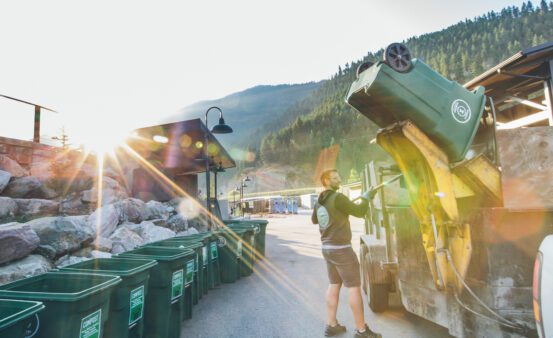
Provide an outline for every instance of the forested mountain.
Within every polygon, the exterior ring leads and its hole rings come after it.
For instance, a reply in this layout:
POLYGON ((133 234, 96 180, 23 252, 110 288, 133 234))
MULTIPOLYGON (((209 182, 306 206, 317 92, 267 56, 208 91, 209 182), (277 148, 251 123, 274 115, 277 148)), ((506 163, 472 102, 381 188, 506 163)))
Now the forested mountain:
MULTIPOLYGON (((384 156, 377 146, 369 142, 375 137, 376 127, 367 119, 345 104, 344 98, 355 76, 356 69, 361 62, 381 60, 383 49, 375 52, 369 52, 363 59, 348 63, 308 97, 289 108, 287 118, 293 115, 295 119, 282 129, 265 135, 261 145, 260 157, 264 165, 276 164, 291 165, 300 170, 310 173, 314 170, 320 150, 333 144, 340 144, 340 151, 337 166, 342 175, 348 177, 351 169, 360 170, 364 163, 375 157, 384 156)), ((546 3, 542 0, 537 8, 530 2, 523 3, 521 7, 508 7, 499 12, 491 12, 473 19, 460 22, 441 31, 410 38, 404 42, 411 51, 412 56, 422 60, 443 75, 460 83, 467 81, 522 49, 553 40, 553 2, 546 3)), ((275 126, 283 121, 274 120, 275 126)))
MULTIPOLYGON (((286 116, 288 108, 310 96, 320 86, 321 82, 313 82, 305 84, 281 85, 261 85, 214 100, 201 101, 181 109, 179 114, 167 119, 165 123, 188 119, 199 118, 204 119, 206 110, 212 106, 217 106, 223 109, 226 122, 233 128, 234 132, 225 137, 225 142, 233 146, 240 145, 244 147, 250 145, 259 145, 263 136, 262 134, 251 135, 253 130, 266 123, 271 123, 275 120, 286 121, 292 121, 297 115, 292 118, 286 116)), ((210 128, 217 122, 218 114, 211 112, 209 116, 210 128)), ((288 124, 277 123, 278 129, 288 124)))

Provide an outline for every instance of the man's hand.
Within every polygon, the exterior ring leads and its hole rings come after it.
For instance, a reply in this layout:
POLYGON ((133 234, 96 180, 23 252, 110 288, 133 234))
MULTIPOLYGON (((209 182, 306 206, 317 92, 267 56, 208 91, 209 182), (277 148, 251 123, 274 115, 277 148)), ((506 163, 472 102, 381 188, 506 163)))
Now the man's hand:
POLYGON ((361 199, 362 198, 366 200, 372 200, 378 191, 379 190, 372 187, 369 187, 368 191, 367 191, 361 195, 361 199))

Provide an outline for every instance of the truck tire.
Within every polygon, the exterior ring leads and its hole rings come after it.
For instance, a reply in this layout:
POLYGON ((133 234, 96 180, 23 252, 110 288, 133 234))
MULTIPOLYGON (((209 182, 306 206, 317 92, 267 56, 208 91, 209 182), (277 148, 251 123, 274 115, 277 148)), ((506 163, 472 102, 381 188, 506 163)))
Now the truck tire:
POLYGON ((368 294, 367 295, 369 306, 373 312, 378 313, 387 310, 389 303, 388 301, 389 297, 389 284, 381 284, 369 283, 367 290, 368 294))

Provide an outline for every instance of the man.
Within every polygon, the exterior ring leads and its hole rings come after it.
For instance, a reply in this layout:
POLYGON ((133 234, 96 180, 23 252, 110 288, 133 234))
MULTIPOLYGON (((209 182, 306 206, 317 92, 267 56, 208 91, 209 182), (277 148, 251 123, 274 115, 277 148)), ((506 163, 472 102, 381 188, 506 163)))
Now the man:
POLYGON ((321 176, 321 182, 326 189, 319 196, 312 215, 312 224, 319 224, 322 244, 322 252, 326 262, 330 284, 326 293, 327 313, 327 324, 325 328, 325 336, 333 336, 345 332, 346 328, 338 323, 336 316, 339 299, 339 295, 342 284, 348 289, 349 304, 353 313, 356 328, 355 337, 368 337, 377 338, 382 336, 372 331, 364 322, 364 311, 360 288, 361 284, 360 277, 359 261, 351 245, 352 234, 348 216, 363 217, 368 209, 368 199, 374 192, 370 190, 361 196, 361 204, 352 203, 345 195, 337 192, 342 182, 337 171, 333 169, 324 172, 321 176))

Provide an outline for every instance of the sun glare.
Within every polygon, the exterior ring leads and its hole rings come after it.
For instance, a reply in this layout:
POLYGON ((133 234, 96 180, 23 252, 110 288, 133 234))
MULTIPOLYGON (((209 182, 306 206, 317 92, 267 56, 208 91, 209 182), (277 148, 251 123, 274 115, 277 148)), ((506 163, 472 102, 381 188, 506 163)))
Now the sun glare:
POLYGON ((83 146, 85 150, 95 154, 98 156, 103 156, 107 155, 114 156, 116 149, 124 144, 131 136, 129 132, 118 130, 102 130, 98 131, 92 131, 89 133, 82 135, 82 139, 80 142, 83 146))

